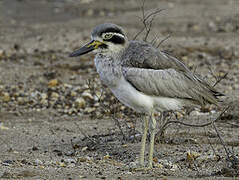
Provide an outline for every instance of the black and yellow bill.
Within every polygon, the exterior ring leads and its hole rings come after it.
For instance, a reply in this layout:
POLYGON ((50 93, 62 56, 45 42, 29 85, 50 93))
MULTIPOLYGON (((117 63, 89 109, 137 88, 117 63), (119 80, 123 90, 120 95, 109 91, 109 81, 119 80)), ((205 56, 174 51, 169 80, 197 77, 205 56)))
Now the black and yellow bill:
POLYGON ((79 49, 73 52, 69 55, 69 57, 73 57, 80 56, 87 53, 92 51, 98 48, 99 48, 99 46, 103 45, 103 43, 99 41, 95 40, 92 40, 92 41, 88 43, 79 49))

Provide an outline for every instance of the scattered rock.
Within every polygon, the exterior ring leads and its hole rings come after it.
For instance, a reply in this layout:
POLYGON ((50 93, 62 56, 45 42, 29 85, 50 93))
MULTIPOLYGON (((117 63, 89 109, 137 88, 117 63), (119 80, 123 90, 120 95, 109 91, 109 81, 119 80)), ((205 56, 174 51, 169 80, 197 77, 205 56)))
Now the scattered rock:
POLYGON ((48 87, 55 87, 59 85, 59 81, 57 79, 53 79, 48 82, 48 87))
POLYGON ((36 166, 43 165, 43 162, 41 161, 42 160, 36 159, 34 163, 36 166))
POLYGON ((76 107, 82 109, 83 107, 84 109, 86 105, 86 101, 82 98, 77 98, 75 101, 76 107))

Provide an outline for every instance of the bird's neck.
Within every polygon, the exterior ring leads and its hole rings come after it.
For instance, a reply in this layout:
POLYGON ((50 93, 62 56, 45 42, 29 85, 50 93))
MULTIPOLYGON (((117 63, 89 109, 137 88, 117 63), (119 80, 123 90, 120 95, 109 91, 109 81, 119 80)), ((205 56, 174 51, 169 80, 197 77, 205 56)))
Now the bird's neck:
POLYGON ((127 41, 125 45, 121 47, 116 47, 118 46, 112 47, 107 51, 101 52, 97 54, 97 56, 102 57, 106 59, 111 59, 116 61, 121 59, 122 56, 128 47, 129 46, 129 42, 127 41))

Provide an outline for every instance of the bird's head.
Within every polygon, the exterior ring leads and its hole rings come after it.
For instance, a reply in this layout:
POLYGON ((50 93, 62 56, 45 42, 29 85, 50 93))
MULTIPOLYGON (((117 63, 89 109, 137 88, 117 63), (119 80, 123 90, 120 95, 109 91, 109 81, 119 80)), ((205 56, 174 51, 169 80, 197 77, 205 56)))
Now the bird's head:
POLYGON ((114 24, 108 23, 104 23, 106 24, 101 24, 95 27, 92 32, 91 35, 91 42, 88 43, 79 49, 70 54, 70 57, 73 57, 80 56, 87 53, 92 51, 97 54, 110 55, 108 56, 118 54, 124 49, 125 49, 128 43, 128 40, 123 29, 120 27, 114 24))

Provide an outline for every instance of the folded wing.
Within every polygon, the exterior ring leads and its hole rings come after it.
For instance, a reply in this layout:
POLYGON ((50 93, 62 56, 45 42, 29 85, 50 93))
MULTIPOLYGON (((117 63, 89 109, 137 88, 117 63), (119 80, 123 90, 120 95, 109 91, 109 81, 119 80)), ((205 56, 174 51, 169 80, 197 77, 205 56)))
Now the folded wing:
POLYGON ((160 70, 148 69, 136 68, 124 67, 123 72, 125 79, 134 87, 141 92, 148 95, 155 96, 184 99, 188 99, 198 103, 198 104, 203 105, 209 103, 217 104, 217 100, 216 95, 213 90, 201 83, 194 77, 181 72, 179 72, 174 69, 168 69, 160 70))

